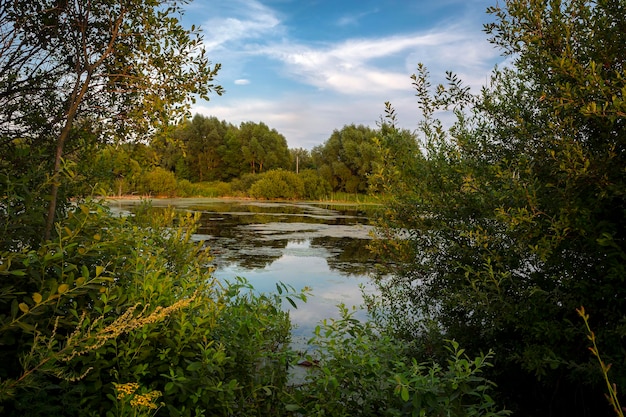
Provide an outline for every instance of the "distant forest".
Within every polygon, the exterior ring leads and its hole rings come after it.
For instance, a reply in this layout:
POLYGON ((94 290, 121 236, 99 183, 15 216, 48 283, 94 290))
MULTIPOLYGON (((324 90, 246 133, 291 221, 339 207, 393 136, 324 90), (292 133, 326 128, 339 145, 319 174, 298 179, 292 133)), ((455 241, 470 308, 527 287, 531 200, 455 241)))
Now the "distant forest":
POLYGON ((394 134, 393 144, 384 140, 386 126, 382 125, 376 129, 361 125, 347 125, 331 134, 327 141, 311 150, 300 148, 289 148, 285 137, 262 122, 244 122, 238 126, 217 118, 196 114, 194 117, 156 133, 149 143, 139 142, 106 143, 96 145, 96 149, 78 161, 80 175, 85 177, 83 184, 96 184, 96 188, 82 189, 82 194, 96 193, 109 196, 142 195, 173 197, 207 196, 212 197, 229 195, 268 198, 296 198, 321 199, 332 193, 364 193, 381 191, 374 178, 376 169, 380 170, 384 153, 395 148, 409 149, 414 153, 419 152, 415 136, 409 131, 394 134), (259 184, 269 174, 273 179, 259 184))

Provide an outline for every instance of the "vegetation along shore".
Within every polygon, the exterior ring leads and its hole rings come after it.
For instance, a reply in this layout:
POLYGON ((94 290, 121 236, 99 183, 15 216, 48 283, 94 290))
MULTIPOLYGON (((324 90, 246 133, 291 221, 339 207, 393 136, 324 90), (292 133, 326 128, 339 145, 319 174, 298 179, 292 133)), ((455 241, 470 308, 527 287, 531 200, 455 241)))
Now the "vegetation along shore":
POLYGON ((483 90, 472 91, 451 71, 444 85, 431 85, 429 70, 419 63, 411 79, 420 115, 413 130, 400 129, 393 103, 380 103, 383 115, 374 128, 357 124, 337 126, 325 142, 311 149, 290 149, 283 135, 260 120, 237 124, 190 112, 194 98, 217 100, 225 91, 216 80, 222 66, 209 60, 199 28, 183 26, 179 18, 188 2, 95 0, 90 1, 0 0, 0 413, 4 416, 595 416, 622 415, 626 377, 626 1, 503 0, 487 10, 485 29, 494 48, 509 58, 505 67, 494 68, 483 90), (114 217, 102 199, 130 196, 253 198, 290 201, 329 201, 373 206, 376 233, 369 246, 373 259, 384 260, 370 271, 377 295, 364 296, 368 320, 356 320, 354 311, 342 306, 340 318, 321 320, 308 345, 310 371, 295 385, 289 370, 303 360, 290 346, 292 323, 283 303, 298 307, 310 297, 309 289, 278 284, 275 291, 259 294, 243 277, 227 284, 211 275, 210 251, 192 238, 198 219, 192 214, 141 206, 132 216, 114 217))

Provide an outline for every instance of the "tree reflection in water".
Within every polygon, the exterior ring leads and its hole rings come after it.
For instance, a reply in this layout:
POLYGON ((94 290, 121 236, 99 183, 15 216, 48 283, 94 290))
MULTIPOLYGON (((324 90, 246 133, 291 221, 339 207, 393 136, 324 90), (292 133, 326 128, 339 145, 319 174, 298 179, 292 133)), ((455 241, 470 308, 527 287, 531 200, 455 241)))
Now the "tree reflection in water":
MULTIPOLYGON (((196 238, 205 241, 212 251, 216 277, 227 280, 238 276, 245 277, 260 292, 274 291, 276 282, 285 282, 298 290, 306 286, 313 288, 312 296, 307 303, 294 310, 287 303, 284 308, 290 308, 292 321, 299 327, 294 333, 296 337, 308 338, 319 321, 325 318, 337 317, 336 304, 343 303, 349 306, 360 305, 362 301, 360 285, 369 286, 368 274, 374 270, 375 261, 367 249, 372 229, 365 213, 357 210, 353 207, 343 208, 337 206, 302 203, 257 202, 208 199, 165 199, 152 201, 153 207, 172 207, 176 209, 201 213, 201 223, 196 238)), ((113 205, 116 210, 132 211, 137 201, 114 201, 113 205)))

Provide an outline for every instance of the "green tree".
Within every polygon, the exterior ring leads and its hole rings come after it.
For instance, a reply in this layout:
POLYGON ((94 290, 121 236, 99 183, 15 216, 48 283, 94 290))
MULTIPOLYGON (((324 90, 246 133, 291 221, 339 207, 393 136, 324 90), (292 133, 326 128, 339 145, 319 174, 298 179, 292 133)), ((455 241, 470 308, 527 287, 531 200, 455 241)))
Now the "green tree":
POLYGON ((286 139, 274 129, 271 129, 262 122, 258 123, 250 122, 245 122, 240 125, 239 132, 241 147, 241 155, 244 161, 249 167, 249 173, 260 173, 269 170, 282 168, 283 169, 289 169, 290 157, 289 150, 286 139))
POLYGON ((153 142, 153 146, 159 148, 163 161, 171 161, 164 168, 176 171, 178 177, 188 179, 195 182, 210 181, 221 178, 220 172, 223 168, 224 163, 222 154, 223 146, 226 142, 226 133, 235 126, 224 121, 220 121, 215 117, 207 117, 197 114, 190 120, 185 120, 165 134, 161 134, 153 142))
MULTIPOLYGON (((448 87, 439 86, 432 94, 426 70, 422 66, 413 81, 424 117, 420 127, 425 139, 425 154, 415 158, 413 172, 397 189, 392 202, 381 219, 385 236, 402 238, 379 242, 378 251, 396 259, 394 276, 380 281, 391 325, 407 337, 422 337, 425 350, 436 348, 419 323, 423 317, 434 317, 443 333, 473 351, 495 349, 497 359, 493 374, 508 405, 522 415, 547 415, 552 409, 567 415, 599 415, 611 412, 602 395, 602 378, 584 345, 586 337, 575 312, 581 304, 591 313, 609 363, 623 364, 625 295, 622 286, 626 256, 625 167, 626 143, 624 92, 624 36, 624 2, 512 1, 490 9, 496 21, 486 26, 492 42, 512 57, 513 69, 496 70, 481 94, 472 95, 453 74, 448 74, 448 87), (436 109, 454 110, 458 121, 448 130, 433 116, 436 109)), ((614 365, 612 377, 618 386, 626 386, 626 368, 614 365)))
POLYGON ((220 65, 211 66, 204 54, 202 39, 195 27, 189 30, 182 27, 177 15, 183 12, 180 3, 168 1, 142 1, 126 2, 114 0, 59 2, 54 0, 26 1, 3 1, 0 14, 0 24, 8 42, 3 42, 0 66, 0 84, 3 88, 3 100, 12 105, 2 109, 2 120, 11 123, 4 129, 6 145, 14 138, 24 137, 32 143, 43 144, 51 148, 50 186, 48 212, 43 237, 49 238, 53 229, 66 145, 77 123, 87 118, 99 123, 113 134, 139 136, 151 126, 186 112, 194 93, 206 99, 211 91, 221 93, 222 88, 211 83, 220 65))
POLYGON ((297 175, 302 179, 304 186, 304 191, 303 198, 313 200, 320 200, 329 196, 332 190, 329 183, 319 175, 317 171, 312 169, 305 169, 297 175))
POLYGON ((294 149, 289 149, 291 160, 291 170, 297 173, 307 169, 314 169, 315 167, 310 151, 306 149, 302 148, 296 148, 294 149))
POLYGON ((368 188, 368 176, 371 172, 374 164, 380 158, 374 140, 378 132, 373 129, 360 125, 348 125, 339 130, 335 130, 329 139, 322 145, 316 146, 312 151, 313 159, 319 170, 321 176, 332 186, 334 191, 343 191, 351 193, 366 192, 368 188))

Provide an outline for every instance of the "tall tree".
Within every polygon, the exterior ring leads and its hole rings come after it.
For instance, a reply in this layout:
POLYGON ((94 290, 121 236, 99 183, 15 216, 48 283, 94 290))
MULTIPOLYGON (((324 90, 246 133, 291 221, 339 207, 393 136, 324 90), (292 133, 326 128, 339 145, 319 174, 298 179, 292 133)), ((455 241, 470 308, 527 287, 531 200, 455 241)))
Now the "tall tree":
POLYGON ((274 129, 271 129, 264 123, 245 122, 240 125, 239 132, 243 160, 249 165, 249 172, 254 173, 258 173, 273 169, 282 168, 289 169, 290 156, 287 142, 284 136, 279 133, 274 129))
POLYGON ((396 259, 394 277, 381 281, 388 316, 398 331, 423 341, 425 350, 436 349, 436 339, 429 341, 419 319, 426 315, 434 318, 444 337, 455 338, 470 350, 495 349, 497 360, 494 374, 508 405, 522 415, 608 415, 612 411, 602 395, 602 375, 586 348, 584 328, 575 310, 583 304, 590 313, 606 363, 614 363, 610 376, 620 387, 626 386, 624 358, 626 295, 623 284, 626 260, 626 176, 625 45, 624 1, 536 1, 510 0, 490 10, 496 20, 487 26, 493 42, 512 58, 513 68, 494 71, 490 85, 474 97, 453 74, 448 75, 449 86, 431 91, 427 73, 422 67, 413 80, 425 119, 421 125, 426 155, 415 158, 415 171, 398 189, 394 202, 381 219, 390 237, 402 230, 402 239, 381 243, 379 250, 396 259), (457 123, 449 131, 433 116, 438 108, 454 110, 457 123))
POLYGON ((87 117, 108 127, 110 132, 137 138, 151 126, 183 114, 193 99, 192 93, 204 98, 211 92, 222 93, 221 87, 212 83, 220 65, 211 66, 204 54, 201 38, 196 28, 187 29, 181 26, 178 16, 182 13, 182 2, 163 0, 81 0, 68 2, 55 0, 21 1, 2 0, 0 22, 4 39, 0 72, 3 100, 11 105, 2 109, 2 121, 10 122, 4 133, 7 139, 28 134, 33 143, 52 141, 54 149, 48 212, 44 235, 48 239, 54 223, 65 146, 77 121, 87 117), (46 134, 41 136, 42 125, 46 134))
POLYGON ((368 176, 371 172, 375 162, 379 160, 379 154, 374 139, 379 133, 375 130, 362 125, 348 125, 339 130, 335 130, 327 141, 322 145, 316 146, 312 151, 312 156, 323 178, 330 183, 335 191, 343 191, 352 193, 368 191, 368 176))

